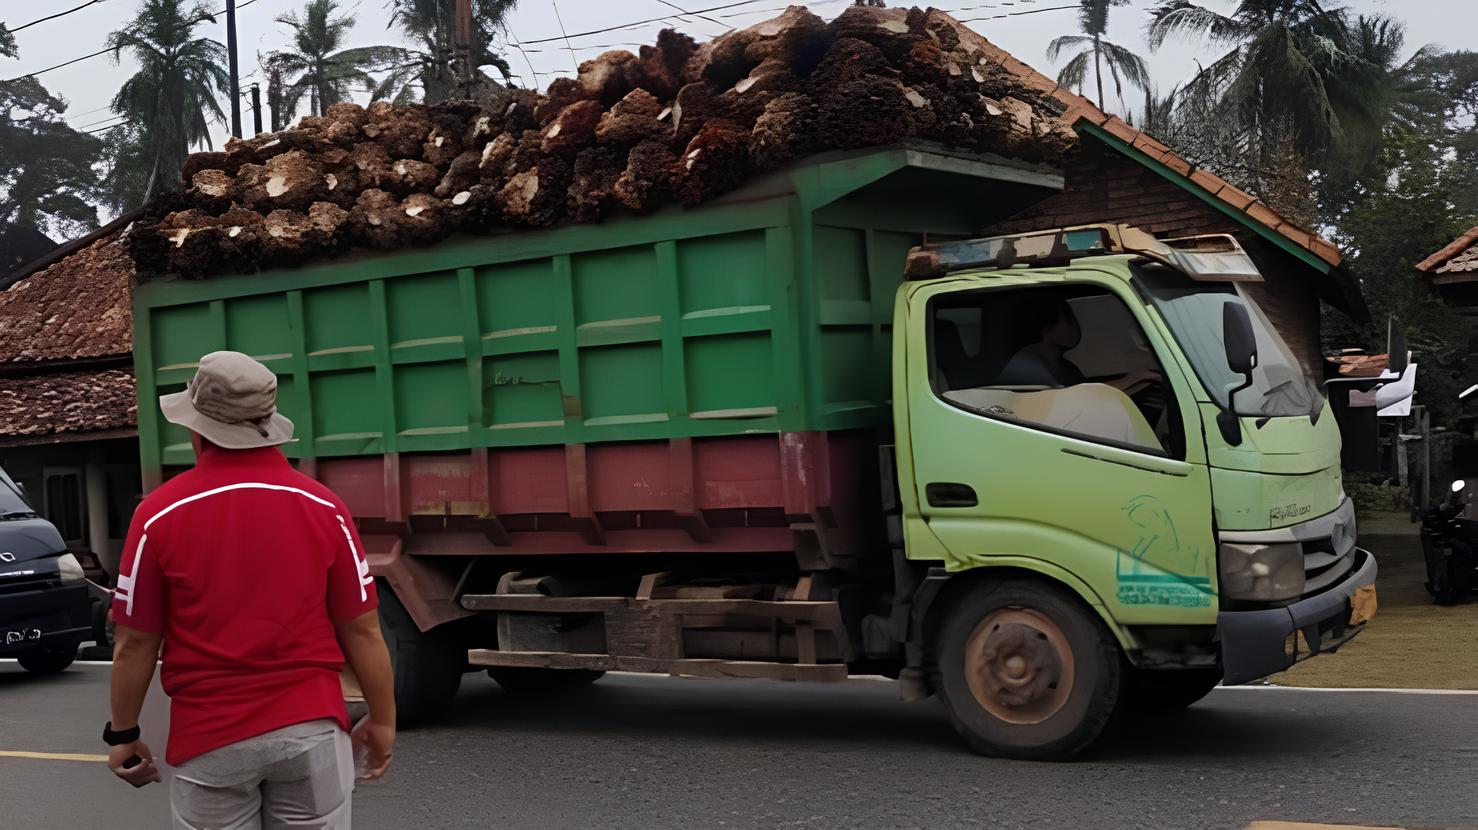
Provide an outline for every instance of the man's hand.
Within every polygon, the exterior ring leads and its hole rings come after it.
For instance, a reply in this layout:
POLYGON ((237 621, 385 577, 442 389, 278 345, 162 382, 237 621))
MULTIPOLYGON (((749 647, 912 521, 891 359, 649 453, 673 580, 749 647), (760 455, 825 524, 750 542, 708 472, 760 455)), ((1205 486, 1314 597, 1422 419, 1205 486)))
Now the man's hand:
POLYGON ((369 709, 369 716, 354 728, 351 734, 357 756, 367 757, 366 768, 361 778, 376 779, 383 775, 390 762, 395 735, 396 712, 391 661, 383 638, 377 613, 372 610, 355 618, 335 623, 336 635, 347 662, 354 673, 369 709))
POLYGON ((162 780, 161 773, 148 746, 142 740, 110 747, 108 766, 110 770, 120 778, 137 788, 162 780))
POLYGON ((391 761, 396 730, 394 725, 378 723, 367 718, 354 727, 351 737, 354 744, 356 760, 363 754, 367 760, 365 770, 357 777, 367 780, 375 780, 383 776, 391 761))

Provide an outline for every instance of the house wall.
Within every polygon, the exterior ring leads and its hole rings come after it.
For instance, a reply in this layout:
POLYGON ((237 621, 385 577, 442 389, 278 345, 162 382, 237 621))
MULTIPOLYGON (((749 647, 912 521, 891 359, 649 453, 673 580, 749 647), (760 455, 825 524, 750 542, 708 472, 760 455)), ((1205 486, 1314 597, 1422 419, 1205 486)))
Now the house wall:
POLYGON ((1085 137, 1076 156, 1065 166, 1066 189, 1017 215, 988 229, 987 233, 1012 233, 1102 222, 1131 224, 1163 238, 1210 233, 1229 233, 1235 236, 1255 261, 1266 282, 1248 288, 1311 376, 1322 377, 1320 330, 1320 302, 1313 270, 1180 186, 1118 152, 1085 137))

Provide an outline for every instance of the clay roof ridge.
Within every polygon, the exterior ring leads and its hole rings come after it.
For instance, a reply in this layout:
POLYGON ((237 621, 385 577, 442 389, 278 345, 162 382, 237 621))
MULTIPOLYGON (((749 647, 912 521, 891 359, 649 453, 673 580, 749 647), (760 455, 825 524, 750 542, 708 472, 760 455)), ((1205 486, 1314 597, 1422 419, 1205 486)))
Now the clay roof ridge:
POLYGON ((1430 272, 1445 264, 1451 259, 1478 243, 1478 226, 1475 226, 1415 266, 1419 271, 1430 272))
POLYGON ((1331 266, 1339 266, 1343 258, 1337 247, 1317 234, 1290 221, 1259 200, 1232 185, 1214 173, 1185 159, 1168 146, 1115 115, 1105 112, 1091 101, 1058 85, 1046 76, 998 47, 992 45, 987 54, 1005 69, 1021 78, 1024 83, 1037 88, 1051 87, 1050 95, 1067 107, 1062 119, 1072 126, 1081 120, 1086 120, 1159 163, 1173 169, 1210 195, 1304 248, 1331 266))

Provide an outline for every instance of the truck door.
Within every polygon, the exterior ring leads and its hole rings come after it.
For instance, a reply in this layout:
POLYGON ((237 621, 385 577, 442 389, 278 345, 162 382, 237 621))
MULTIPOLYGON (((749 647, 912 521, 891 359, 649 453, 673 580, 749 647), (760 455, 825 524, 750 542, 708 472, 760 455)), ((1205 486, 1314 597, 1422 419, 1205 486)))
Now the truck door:
POLYGON ((1144 309, 1121 284, 1071 281, 1036 275, 954 280, 917 289, 909 298, 907 343, 908 429, 920 522, 910 522, 912 533, 932 535, 952 571, 985 565, 1015 565, 1075 579, 1122 623, 1206 624, 1215 621, 1215 559, 1209 477, 1187 380, 1167 353, 1156 326, 1146 331, 1144 309))

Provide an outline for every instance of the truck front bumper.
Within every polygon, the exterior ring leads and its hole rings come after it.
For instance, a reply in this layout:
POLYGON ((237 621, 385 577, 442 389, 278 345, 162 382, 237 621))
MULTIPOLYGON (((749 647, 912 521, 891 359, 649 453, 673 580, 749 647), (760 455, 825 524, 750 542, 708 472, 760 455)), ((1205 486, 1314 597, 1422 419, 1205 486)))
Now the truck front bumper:
POLYGON ((1226 685, 1244 684, 1287 669, 1296 662, 1321 653, 1334 651, 1357 635, 1363 628, 1367 617, 1352 616, 1352 598, 1363 589, 1373 590, 1377 569, 1375 558, 1367 551, 1357 548, 1355 564, 1342 580, 1319 593, 1282 608, 1247 611, 1226 611, 1218 614, 1217 633, 1226 685))
POLYGON ((41 589, 0 595, 0 656, 7 656, 41 647, 73 647, 92 636, 91 603, 87 583, 79 581, 41 589))

